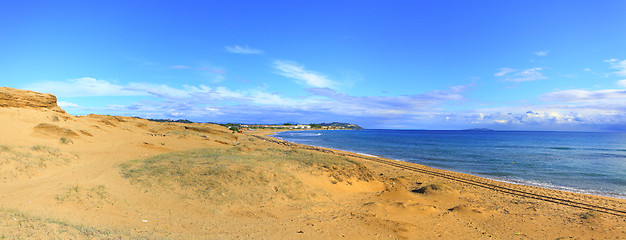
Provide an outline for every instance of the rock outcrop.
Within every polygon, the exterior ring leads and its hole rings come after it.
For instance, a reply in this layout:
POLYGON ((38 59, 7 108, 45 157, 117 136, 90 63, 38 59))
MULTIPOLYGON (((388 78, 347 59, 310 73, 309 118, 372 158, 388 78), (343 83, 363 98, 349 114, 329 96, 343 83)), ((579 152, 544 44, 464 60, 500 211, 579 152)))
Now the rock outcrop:
POLYGON ((64 113, 66 112, 57 105, 57 99, 55 95, 49 94, 41 93, 25 90, 16 89, 7 87, 0 87, 0 108, 6 107, 25 108, 36 108, 34 109, 42 108, 49 109, 57 112, 64 113))

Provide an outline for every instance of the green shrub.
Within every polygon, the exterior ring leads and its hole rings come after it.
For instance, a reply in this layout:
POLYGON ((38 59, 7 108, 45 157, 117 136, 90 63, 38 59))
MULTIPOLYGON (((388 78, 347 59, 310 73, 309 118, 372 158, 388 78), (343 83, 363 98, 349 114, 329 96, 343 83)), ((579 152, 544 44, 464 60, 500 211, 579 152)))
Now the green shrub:
POLYGON ((64 137, 62 137, 59 139, 62 144, 71 144, 69 143, 73 144, 73 141, 71 139, 64 137))

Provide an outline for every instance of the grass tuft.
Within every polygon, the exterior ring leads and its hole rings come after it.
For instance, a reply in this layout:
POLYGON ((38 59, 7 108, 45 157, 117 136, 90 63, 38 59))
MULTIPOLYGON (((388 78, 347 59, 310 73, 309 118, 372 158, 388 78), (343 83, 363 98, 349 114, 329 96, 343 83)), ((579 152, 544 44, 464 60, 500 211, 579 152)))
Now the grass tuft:
POLYGON ((73 144, 73 142, 70 138, 62 137, 59 139, 62 144, 71 144, 69 143, 73 144))
POLYGON ((88 208, 99 208, 106 204, 113 204, 114 202, 108 191, 104 185, 99 185, 91 187, 86 187, 79 185, 73 185, 64 193, 56 195, 56 199, 59 203, 72 202, 80 204, 84 204, 88 208))
POLYGON ((587 212, 580 214, 580 218, 583 219, 587 220, 592 219, 596 217, 596 214, 594 212, 588 211, 590 212, 587 212))
POLYGON ((0 145, 0 152, 11 152, 12 148, 11 146, 4 145, 0 145))

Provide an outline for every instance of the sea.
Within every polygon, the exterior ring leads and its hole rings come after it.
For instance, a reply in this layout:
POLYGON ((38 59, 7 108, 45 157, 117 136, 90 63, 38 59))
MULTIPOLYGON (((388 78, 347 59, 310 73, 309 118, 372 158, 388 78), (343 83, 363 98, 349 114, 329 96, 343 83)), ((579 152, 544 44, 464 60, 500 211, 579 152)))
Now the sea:
POLYGON ((567 191, 626 199, 626 133, 506 131, 472 131, 396 130, 315 130, 311 131, 291 131, 275 133, 274 137, 291 142, 334 149, 416 163, 436 168, 466 173, 495 180, 567 191))

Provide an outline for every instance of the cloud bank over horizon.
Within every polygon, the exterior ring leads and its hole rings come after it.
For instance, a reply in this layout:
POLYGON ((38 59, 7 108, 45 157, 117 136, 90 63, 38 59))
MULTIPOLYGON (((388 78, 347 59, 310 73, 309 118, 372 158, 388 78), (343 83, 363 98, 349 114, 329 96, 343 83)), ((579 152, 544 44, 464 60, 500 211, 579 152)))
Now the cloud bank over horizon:
MULTIPOLYGON (((393 96, 354 96, 325 87, 313 87, 317 84, 303 84, 305 94, 298 96, 284 96, 278 93, 272 93, 261 87, 245 90, 228 88, 223 86, 192 85, 173 86, 143 82, 132 82, 122 85, 105 80, 84 77, 62 81, 46 81, 29 84, 26 89, 43 92, 51 92, 61 99, 58 104, 71 113, 87 114, 91 112, 150 118, 189 119, 195 121, 253 123, 276 123, 291 122, 306 123, 336 121, 349 121, 373 128, 434 129, 459 129, 477 127, 486 127, 504 130, 564 130, 619 131, 626 130, 623 125, 626 120, 626 89, 608 89, 591 91, 579 89, 553 91, 543 94, 538 99, 542 104, 487 108, 458 111, 445 111, 446 105, 460 105, 475 102, 466 95, 476 84, 470 83, 413 95, 393 96), (89 107, 70 102, 74 99, 87 98, 97 96, 139 97, 143 99, 129 104, 109 104, 99 107, 89 107)), ((303 68, 297 66, 295 71, 303 74, 285 77, 297 79, 302 75, 309 77, 303 68)), ((319 79, 317 74, 311 79, 319 79)))

